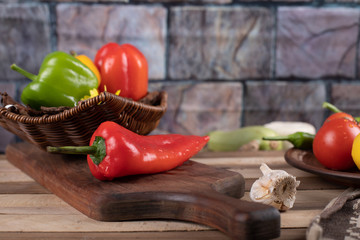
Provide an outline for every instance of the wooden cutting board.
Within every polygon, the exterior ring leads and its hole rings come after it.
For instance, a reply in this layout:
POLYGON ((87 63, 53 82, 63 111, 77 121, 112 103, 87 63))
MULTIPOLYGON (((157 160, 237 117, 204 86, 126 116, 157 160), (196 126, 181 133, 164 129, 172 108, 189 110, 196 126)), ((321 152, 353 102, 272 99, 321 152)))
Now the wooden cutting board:
POLYGON ((99 181, 91 175, 86 162, 86 156, 53 154, 47 153, 28 143, 9 144, 6 150, 6 156, 9 161, 57 196, 90 218, 101 221, 113 221, 159 219, 169 219, 195 222, 213 227, 223 232, 233 239, 266 239, 278 237, 280 233, 280 214, 276 209, 266 205, 240 200, 244 193, 244 179, 240 174, 223 169, 219 169, 189 160, 181 166, 168 172, 159 174, 123 177, 112 181, 99 181))

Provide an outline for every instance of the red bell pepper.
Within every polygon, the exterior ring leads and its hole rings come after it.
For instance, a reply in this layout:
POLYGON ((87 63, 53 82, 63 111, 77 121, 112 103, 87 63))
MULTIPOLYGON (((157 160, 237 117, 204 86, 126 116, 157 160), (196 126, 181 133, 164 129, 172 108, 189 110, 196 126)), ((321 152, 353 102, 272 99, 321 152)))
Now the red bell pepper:
POLYGON ((201 150, 209 140, 209 136, 182 135, 178 134, 155 135, 141 136, 113 122, 108 121, 101 124, 93 134, 90 142, 90 146, 78 147, 48 147, 46 151, 53 152, 79 154, 88 154, 87 160, 90 170, 94 177, 100 180, 111 180, 122 176, 142 174, 150 174, 162 172, 170 170, 182 164, 195 154, 201 150))
POLYGON ((105 85, 108 92, 114 93, 120 90, 120 96, 132 99, 136 101, 140 99, 146 95, 148 90, 148 65, 145 57, 137 48, 130 44, 124 44, 120 45, 116 43, 111 42, 99 49, 95 57, 94 62, 100 72, 102 81, 99 86, 99 91, 103 93, 105 85))

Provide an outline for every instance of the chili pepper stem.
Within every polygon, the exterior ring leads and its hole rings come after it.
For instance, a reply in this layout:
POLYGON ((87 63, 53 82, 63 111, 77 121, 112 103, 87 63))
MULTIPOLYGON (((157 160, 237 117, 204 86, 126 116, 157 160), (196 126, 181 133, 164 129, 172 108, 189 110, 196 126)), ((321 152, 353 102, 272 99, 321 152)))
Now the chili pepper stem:
POLYGON ((85 155, 90 154, 95 154, 97 150, 97 147, 95 146, 72 146, 56 147, 48 146, 47 149, 48 152, 56 153, 73 154, 81 154, 85 155))
POLYGON ((264 137, 261 139, 266 140, 280 140, 278 141, 285 140, 289 140, 291 139, 287 136, 273 136, 269 137, 264 137))
POLYGON ((9 67, 13 70, 16 71, 26 77, 33 81, 35 81, 37 77, 37 75, 35 75, 21 68, 15 64, 13 64, 9 67))
POLYGON ((278 140, 276 141, 284 140, 288 141, 294 145, 294 147, 305 150, 310 149, 312 149, 313 140, 315 136, 314 134, 310 134, 305 132, 296 132, 287 136, 283 136, 265 137, 262 139, 267 140, 278 140))
POLYGON ((101 136, 96 136, 91 146, 70 146, 56 147, 48 146, 47 149, 48 152, 56 153, 73 154, 80 154, 89 155, 94 164, 99 165, 102 161, 106 155, 106 147, 104 138, 100 137, 101 136))
POLYGON ((336 113, 343 112, 335 106, 327 102, 324 102, 322 106, 324 108, 328 109, 333 112, 336 113))

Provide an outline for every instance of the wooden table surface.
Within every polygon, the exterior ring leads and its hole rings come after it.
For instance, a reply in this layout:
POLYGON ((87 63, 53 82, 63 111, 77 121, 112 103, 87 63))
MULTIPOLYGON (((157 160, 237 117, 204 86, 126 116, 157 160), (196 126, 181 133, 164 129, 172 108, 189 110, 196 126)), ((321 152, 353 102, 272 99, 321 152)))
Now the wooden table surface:
MULTIPOLYGON (((115 222, 101 222, 93 220, 85 216, 54 195, 8 162, 3 153, 0 157, 0 239, 62 239, 66 238, 73 239, 162 239, 192 239, 220 240, 229 238, 222 233, 209 227, 192 223, 173 221, 137 221, 115 222)), ((334 198, 347 188, 322 179, 317 176, 297 169, 287 164, 284 159, 284 152, 275 152, 210 153, 203 152, 194 157, 193 160, 216 167, 223 168, 241 173, 246 180, 246 191, 243 199, 250 201, 249 191, 253 182, 261 176, 259 165, 265 161, 271 169, 282 169, 295 176, 301 181, 293 208, 281 214, 281 236, 277 239, 305 239, 306 230, 311 220, 334 198)))

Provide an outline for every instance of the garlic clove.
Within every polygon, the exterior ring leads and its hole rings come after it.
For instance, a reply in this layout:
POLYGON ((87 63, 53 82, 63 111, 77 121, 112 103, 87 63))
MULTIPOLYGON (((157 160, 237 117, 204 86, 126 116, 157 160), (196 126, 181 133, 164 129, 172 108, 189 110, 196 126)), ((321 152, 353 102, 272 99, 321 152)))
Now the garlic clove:
POLYGON ((296 189, 299 185, 301 181, 297 181, 295 177, 282 170, 273 170, 268 167, 264 162, 260 167, 260 169, 263 175, 259 179, 255 181, 251 188, 250 193, 250 197, 252 201, 258 202, 266 204, 271 205, 282 211, 292 208, 296 199, 296 189))

